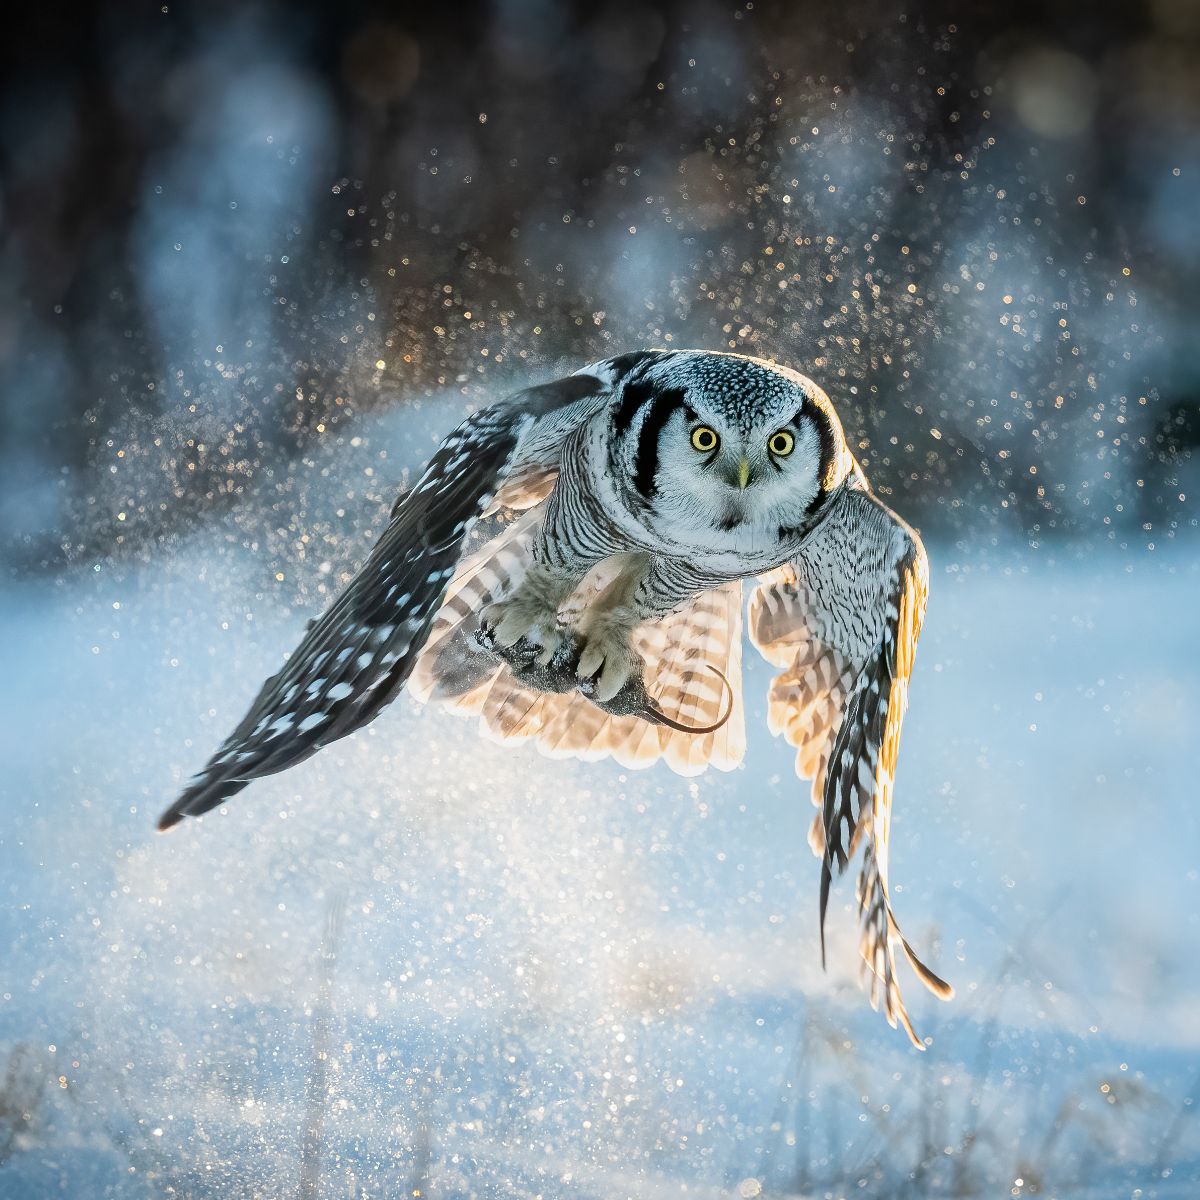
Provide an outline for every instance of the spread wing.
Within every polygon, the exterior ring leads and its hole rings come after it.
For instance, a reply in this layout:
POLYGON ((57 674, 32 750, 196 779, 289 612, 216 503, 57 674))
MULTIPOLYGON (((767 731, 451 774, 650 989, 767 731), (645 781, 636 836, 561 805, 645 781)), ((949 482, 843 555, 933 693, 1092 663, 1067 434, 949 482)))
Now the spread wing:
POLYGON ((158 828, 166 830, 184 818, 209 811, 259 777, 281 771, 371 721, 407 682, 460 557, 463 543, 477 519, 494 503, 518 506, 541 494, 557 469, 560 448, 566 435, 599 408, 612 381, 600 369, 523 391, 510 400, 474 414, 446 438, 411 491, 396 502, 388 526, 363 566, 329 609, 309 630, 280 673, 267 680, 247 715, 176 802, 161 817, 158 828))
MULTIPOLYGON (((727 687, 733 694, 730 715, 717 731, 700 735, 682 732, 635 717, 607 714, 579 692, 541 692, 513 675, 508 666, 479 651, 473 637, 483 609, 514 586, 532 563, 534 538, 543 514, 533 507, 509 524, 458 569, 436 617, 409 684, 409 694, 424 702, 432 700, 459 714, 479 716, 484 733, 499 742, 531 741, 548 757, 577 757, 589 761, 611 755, 624 767, 641 768, 663 759, 680 775, 697 775, 710 763, 723 771, 735 769, 745 754, 745 732, 742 699, 742 585, 739 579, 699 594, 677 612, 642 625, 636 633, 636 649, 646 663, 646 686, 658 707, 675 720, 691 725, 715 723, 725 707, 727 687)), ((594 573, 590 586, 601 587, 604 578, 594 573)))
POLYGON ((896 971, 895 950, 898 945, 922 982, 941 999, 951 998, 953 989, 919 961, 896 924, 888 894, 888 856, 892 791, 909 679, 927 598, 928 562, 918 536, 856 479, 834 502, 823 523, 792 563, 764 578, 751 596, 749 616, 750 639, 766 659, 784 670, 773 680, 769 697, 769 726, 797 748, 797 773, 813 780, 813 802, 818 808, 809 841, 822 860, 820 914, 822 937, 833 868, 843 873, 861 843, 864 855, 857 890, 862 927, 860 950, 869 974, 872 1006, 882 1003, 890 1025, 902 1024, 915 1046, 924 1049, 906 1013, 896 971))

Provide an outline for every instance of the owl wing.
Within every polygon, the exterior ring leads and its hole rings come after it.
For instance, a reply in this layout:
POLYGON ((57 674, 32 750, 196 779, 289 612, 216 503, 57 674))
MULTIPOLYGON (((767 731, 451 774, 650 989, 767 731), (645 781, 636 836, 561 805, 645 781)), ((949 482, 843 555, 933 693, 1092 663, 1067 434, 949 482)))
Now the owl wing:
POLYGON ((813 779, 813 801, 819 810, 809 840, 822 862, 820 917, 824 955, 824 925, 834 864, 843 873, 860 844, 865 844, 857 894, 863 929, 859 948, 869 975, 872 1006, 882 1003, 890 1025, 901 1023, 916 1047, 924 1049, 906 1013, 897 977, 894 951, 898 944, 921 981, 940 998, 950 999, 953 990, 918 959, 896 925, 888 894, 888 853, 893 782, 909 680, 927 597, 928 562, 919 537, 854 477, 792 563, 762 579, 752 594, 749 611, 750 638, 765 659, 784 669, 772 682, 769 698, 769 727, 797 747, 797 774, 813 779))
MULTIPOLYGON (((733 770, 744 757, 745 733, 741 680, 742 583, 738 579, 699 594, 677 612, 642 625, 635 634, 635 648, 646 664, 646 690, 662 712, 685 725, 715 724, 726 707, 726 688, 732 693, 732 709, 718 730, 700 736, 645 721, 642 717, 607 714, 579 692, 545 693, 516 677, 508 666, 479 651, 474 636, 482 610, 512 589, 532 563, 534 538, 543 515, 536 507, 502 527, 498 534, 458 568, 433 623, 409 684, 409 694, 424 702, 432 701, 455 713, 480 717, 484 733, 498 742, 532 741, 547 757, 595 760, 610 755, 627 768, 647 767, 662 758, 680 775, 697 775, 710 764, 722 770, 733 770)), ((592 587, 602 587, 601 578, 592 578, 592 587)))
POLYGON ((558 467, 560 449, 567 434, 601 407, 614 379, 608 363, 594 369, 528 390, 471 416, 444 440, 417 483, 394 507, 387 528, 362 567, 329 609, 309 630, 280 673, 267 680, 247 714, 206 766, 160 819, 159 830, 168 829, 184 818, 209 811, 259 777, 281 771, 368 723, 401 690, 411 673, 475 521, 494 504, 519 507, 543 495, 558 467))

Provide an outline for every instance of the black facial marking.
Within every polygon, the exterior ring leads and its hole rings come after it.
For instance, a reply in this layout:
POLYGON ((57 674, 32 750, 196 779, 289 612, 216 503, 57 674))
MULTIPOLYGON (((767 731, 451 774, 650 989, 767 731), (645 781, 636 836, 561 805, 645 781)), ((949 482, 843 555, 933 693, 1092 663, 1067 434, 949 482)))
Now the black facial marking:
POLYGON ((683 389, 674 388, 661 391, 654 396, 652 404, 642 421, 635 461, 634 485, 642 495, 648 498, 654 493, 659 459, 659 441, 663 428, 673 413, 685 406, 683 389))
POLYGON ((818 477, 818 490, 807 507, 807 513, 811 515, 823 504, 828 494, 828 484, 832 477, 838 453, 837 441, 830 416, 822 406, 813 404, 801 412, 815 428, 819 438, 820 450, 818 477))
POLYGON ((778 540, 781 542, 787 543, 801 540, 809 531, 813 526, 812 522, 808 524, 795 526, 788 526, 780 525, 777 532, 778 540))
POLYGON ((657 394, 652 384, 635 380, 626 383, 619 403, 613 415, 613 423, 614 433, 619 437, 626 433, 640 408, 653 399, 657 394))

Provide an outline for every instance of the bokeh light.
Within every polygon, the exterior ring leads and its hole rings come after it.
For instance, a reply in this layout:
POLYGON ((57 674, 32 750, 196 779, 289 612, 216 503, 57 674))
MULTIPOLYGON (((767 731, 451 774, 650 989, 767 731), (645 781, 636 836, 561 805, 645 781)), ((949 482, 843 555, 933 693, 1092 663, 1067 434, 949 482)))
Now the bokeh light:
POLYGON ((0 1194, 122 1196, 760 1196, 1193 1196, 1199 1181, 1196 814, 1192 797, 1200 640, 1195 611, 1200 379, 1191 302, 1200 287, 1200 22, 1185 0, 1107 5, 633 2, 123 4, 112 0, 74 11, 28 5, 0 37, 0 614, 10 709, 0 727, 0 1194), (375 542, 396 494, 463 413, 524 385, 642 345, 725 349, 780 359, 823 384, 875 488, 926 537, 934 576, 897 787, 894 887, 909 932, 959 991, 949 1008, 910 995, 929 1052, 919 1057, 867 1007, 855 979, 852 887, 835 894, 828 973, 820 970, 806 792, 762 724, 768 669, 746 657, 750 751, 742 771, 697 779, 548 760, 485 743, 472 725, 401 701, 374 726, 164 841, 152 821, 375 542))

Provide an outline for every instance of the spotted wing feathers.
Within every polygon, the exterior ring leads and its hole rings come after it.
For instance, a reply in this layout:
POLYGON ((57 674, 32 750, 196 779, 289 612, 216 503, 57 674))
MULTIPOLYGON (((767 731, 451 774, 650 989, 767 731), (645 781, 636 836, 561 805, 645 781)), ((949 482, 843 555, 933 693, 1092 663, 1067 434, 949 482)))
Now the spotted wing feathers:
POLYGON ((473 523, 488 508, 511 463, 520 440, 535 418, 527 411, 512 405, 486 409, 467 420, 445 440, 414 488, 396 505, 387 529, 356 576, 330 609, 313 625, 281 671, 266 682, 247 715, 188 788, 162 816, 158 828, 166 830, 184 818, 208 812, 256 778, 288 768, 372 720, 406 682, 459 559, 460 548, 473 523))

